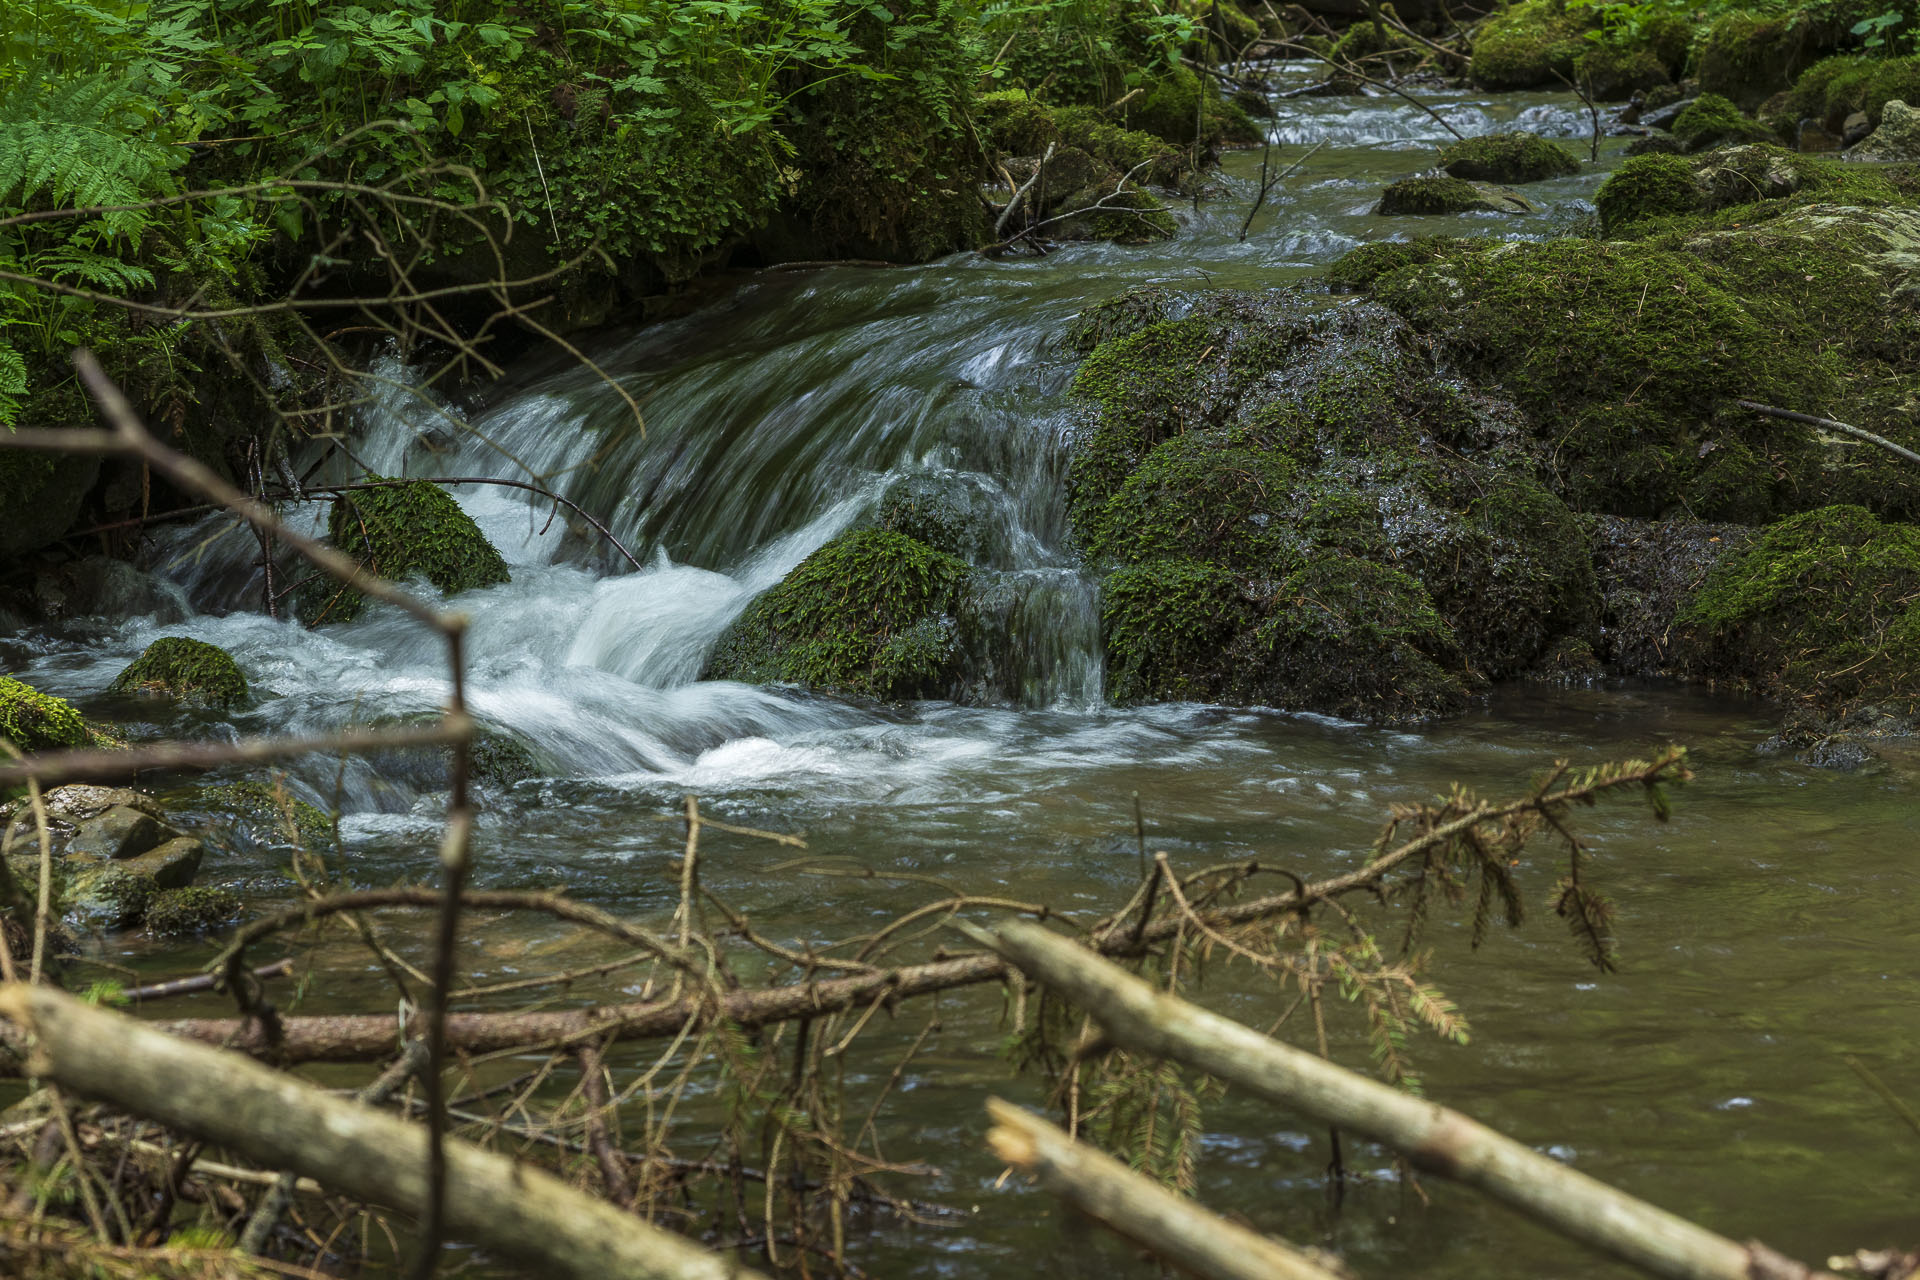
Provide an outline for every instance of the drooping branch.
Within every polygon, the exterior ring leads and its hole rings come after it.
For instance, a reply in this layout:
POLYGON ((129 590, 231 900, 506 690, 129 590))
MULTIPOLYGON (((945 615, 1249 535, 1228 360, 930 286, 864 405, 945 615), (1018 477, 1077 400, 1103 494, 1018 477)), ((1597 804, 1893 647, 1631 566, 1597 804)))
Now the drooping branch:
POLYGON ((1417 1169, 1473 1186, 1569 1238, 1669 1280, 1815 1280, 1824 1276, 1757 1244, 1741 1245, 1600 1182, 1454 1111, 1381 1084, 1165 993, 1060 935, 1025 921, 1007 921, 991 932, 965 925, 968 933, 991 943, 1026 974, 1092 1017, 1113 1044, 1142 1055, 1171 1059, 1274 1103, 1373 1139, 1407 1156, 1417 1169))

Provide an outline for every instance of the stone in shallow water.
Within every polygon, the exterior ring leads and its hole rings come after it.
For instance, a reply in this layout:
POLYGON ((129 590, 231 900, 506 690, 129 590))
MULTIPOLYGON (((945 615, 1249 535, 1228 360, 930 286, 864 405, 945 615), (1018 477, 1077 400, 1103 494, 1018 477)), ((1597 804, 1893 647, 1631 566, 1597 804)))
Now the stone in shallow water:
POLYGON ((190 885, 200 866, 204 850, 202 842, 194 837, 181 836, 120 864, 128 870, 147 876, 162 889, 179 889, 190 885))
POLYGON ((1474 212, 1529 213, 1537 211, 1537 207, 1518 193, 1503 187, 1451 177, 1415 177, 1393 183, 1384 190, 1376 214, 1392 216, 1401 215, 1426 216, 1474 212))
POLYGON ((67 845, 68 852, 115 860, 130 859, 155 848, 169 837, 169 829, 148 814, 129 806, 117 805, 96 816, 83 821, 67 845))

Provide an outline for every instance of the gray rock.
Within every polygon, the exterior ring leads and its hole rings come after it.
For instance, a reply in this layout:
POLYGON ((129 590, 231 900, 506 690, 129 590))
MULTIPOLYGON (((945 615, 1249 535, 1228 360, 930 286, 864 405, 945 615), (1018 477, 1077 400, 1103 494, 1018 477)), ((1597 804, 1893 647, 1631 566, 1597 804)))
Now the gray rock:
POLYGON ((123 864, 107 864, 82 871, 75 879, 68 898, 68 910, 82 925, 102 929, 124 929, 139 924, 159 888, 150 877, 130 870, 123 864))
POLYGON ((1675 101, 1659 108, 1646 110, 1641 116, 1639 123, 1658 129, 1668 130, 1680 116, 1698 100, 1693 97, 1687 97, 1675 101))
POLYGON ((160 889, 180 889, 190 885, 200 866, 204 851, 203 843, 194 837, 180 836, 141 855, 118 864, 125 869, 149 877, 160 889))
POLYGON ((130 806, 117 805, 81 822, 67 845, 68 852, 115 860, 129 859, 145 853, 177 834, 149 814, 130 806))
POLYGON ((1843 141, 1848 147, 1861 141, 1873 132, 1873 124, 1865 112, 1856 111, 1846 117, 1842 129, 1843 141))
POLYGON ((126 788, 113 788, 89 784, 69 784, 46 793, 45 802, 49 815, 75 821, 92 817, 112 807, 123 806, 144 812, 157 819, 165 817, 165 811, 156 799, 126 788))
POLYGON ((1880 125, 1870 134, 1847 150, 1843 158, 1850 160, 1886 162, 1907 162, 1920 161, 1920 111, 1895 98, 1885 104, 1880 125))

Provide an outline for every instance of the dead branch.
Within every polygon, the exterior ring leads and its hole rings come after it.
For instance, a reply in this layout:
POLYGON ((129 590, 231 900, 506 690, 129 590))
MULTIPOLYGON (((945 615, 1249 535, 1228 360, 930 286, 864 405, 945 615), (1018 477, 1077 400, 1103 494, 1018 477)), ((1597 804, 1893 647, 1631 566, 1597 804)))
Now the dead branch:
POLYGON ((986 1138, 997 1158, 1031 1175, 1044 1190, 1188 1274, 1206 1280, 1341 1280, 1341 1276, 1290 1247, 1229 1222, 1092 1147, 1078 1142, 1036 1115, 992 1097, 986 1104, 995 1125, 986 1138))
POLYGON ((1740 399, 1733 402, 1739 407, 1761 415, 1842 432, 1877 445, 1911 462, 1920 463, 1920 454, 1873 432, 1831 419, 1797 412, 1740 399))
POLYGON ((1023 971, 1093 1017, 1116 1045, 1155 1058, 1169 1058, 1275 1103, 1381 1142, 1406 1155, 1417 1169, 1471 1185, 1566 1236, 1669 1280, 1750 1280, 1757 1275, 1808 1280, 1823 1276, 1757 1245, 1741 1245, 1608 1186, 1461 1114, 1358 1075, 1169 995, 1057 934, 1025 921, 1007 921, 991 932, 963 926, 970 935, 992 944, 1023 971))

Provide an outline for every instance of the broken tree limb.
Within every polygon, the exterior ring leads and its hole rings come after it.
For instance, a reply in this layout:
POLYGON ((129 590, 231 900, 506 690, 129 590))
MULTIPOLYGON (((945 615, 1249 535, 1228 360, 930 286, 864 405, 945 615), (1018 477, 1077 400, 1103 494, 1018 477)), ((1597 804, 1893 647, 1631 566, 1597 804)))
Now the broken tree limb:
MULTIPOLYGON (((291 1170, 347 1195, 418 1217, 427 1201, 426 1131, 419 1126, 340 1098, 244 1058, 172 1037, 135 1019, 94 1008, 57 991, 14 984, 0 989, 0 1012, 32 1037, 34 1073, 66 1088, 235 1151, 261 1164, 291 1170)), ((449 1137, 445 1213, 448 1234, 540 1268, 540 1274, 590 1280, 752 1280, 758 1274, 571 1188, 552 1176, 449 1137)))
POLYGON ((1050 1194, 1175 1266, 1180 1272, 1208 1280, 1340 1280, 1340 1275, 1287 1246, 1221 1218, 1098 1150, 1077 1141, 1037 1116, 995 1097, 986 1103, 995 1126, 986 1137, 997 1158, 1031 1176, 1050 1194))
POLYGON ((988 939, 1021 970, 1090 1015, 1113 1043, 1133 1052, 1174 1060, 1266 1099, 1375 1140, 1405 1154, 1417 1169, 1475 1187, 1555 1231, 1655 1275, 1677 1280, 1811 1280, 1823 1276, 1754 1242, 1745 1246, 1606 1185, 1452 1110, 1388 1087, 1156 990, 1134 975, 1039 925, 1009 920, 991 933, 963 925, 967 933, 988 939))
POLYGON ((1831 419, 1770 406, 1740 398, 1734 402, 1739 407, 1761 415, 1842 432, 1874 444, 1908 461, 1920 464, 1920 454, 1868 430, 1831 419))

